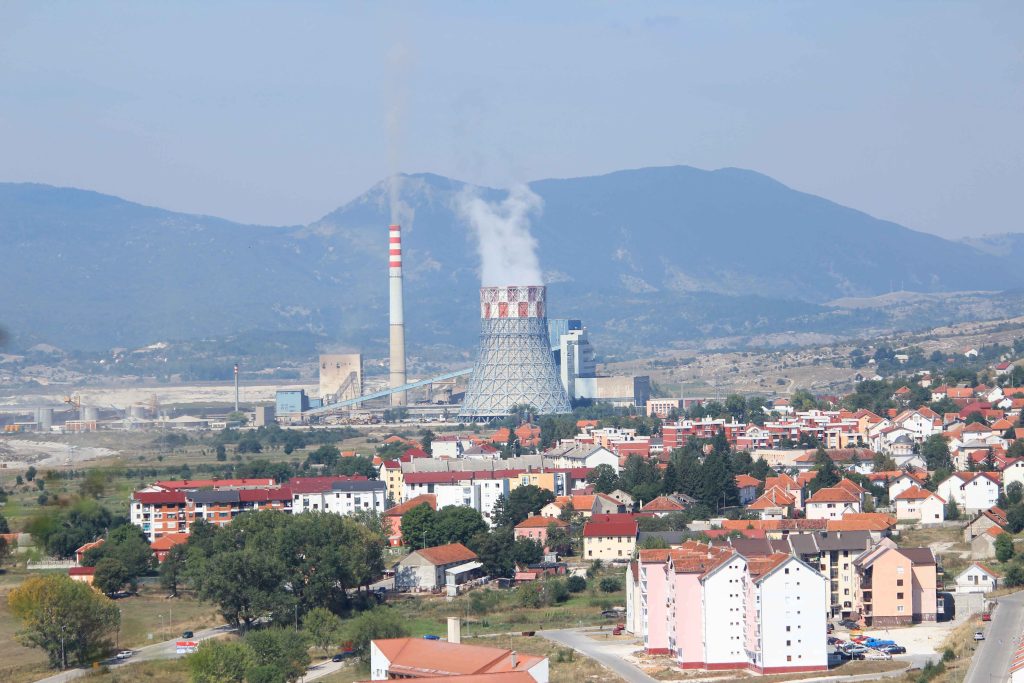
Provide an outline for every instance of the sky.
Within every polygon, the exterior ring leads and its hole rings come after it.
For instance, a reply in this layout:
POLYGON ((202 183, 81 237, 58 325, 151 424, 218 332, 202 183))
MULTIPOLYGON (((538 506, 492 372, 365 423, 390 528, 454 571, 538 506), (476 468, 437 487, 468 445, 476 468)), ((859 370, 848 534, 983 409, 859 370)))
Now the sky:
POLYGON ((261 224, 302 224, 314 221, 394 172, 432 172, 479 184, 503 187, 541 178, 586 176, 645 166, 683 164, 709 169, 731 166, 754 169, 798 189, 946 238, 1024 230, 1024 2, 1006 2, 466 2, 18 2, 0 2, 0 181, 29 181, 90 189, 165 208, 261 224))

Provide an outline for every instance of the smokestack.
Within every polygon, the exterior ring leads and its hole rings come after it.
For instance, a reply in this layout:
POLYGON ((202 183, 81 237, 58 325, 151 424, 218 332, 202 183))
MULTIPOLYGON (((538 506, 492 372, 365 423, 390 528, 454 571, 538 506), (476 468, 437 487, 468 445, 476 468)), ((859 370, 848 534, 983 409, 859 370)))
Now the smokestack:
MULTIPOLYGON (((406 368, 402 268, 401 229, 399 225, 391 225, 389 229, 389 280, 390 302, 390 387, 395 388, 406 384, 406 368)), ((391 395, 391 406, 406 406, 406 393, 402 392, 391 395)))

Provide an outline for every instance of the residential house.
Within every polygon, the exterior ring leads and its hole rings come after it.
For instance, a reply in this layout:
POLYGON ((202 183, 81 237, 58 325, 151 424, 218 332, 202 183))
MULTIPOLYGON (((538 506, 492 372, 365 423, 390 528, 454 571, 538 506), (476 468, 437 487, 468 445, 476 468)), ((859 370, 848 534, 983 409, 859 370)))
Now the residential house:
POLYGON ((477 555, 460 543, 453 543, 414 551, 395 565, 395 589, 401 591, 432 591, 439 590, 446 585, 446 574, 448 570, 471 564, 479 566, 477 555))
POLYGON ((558 496, 553 502, 546 505, 541 509, 541 515, 547 517, 559 517, 564 509, 571 506, 573 512, 581 514, 585 519, 597 514, 604 514, 625 513, 625 506, 614 498, 607 494, 598 493, 590 495, 581 494, 564 496, 558 496))
POLYGON ((997 589, 1001 575, 988 567, 978 562, 974 562, 956 577, 956 592, 961 593, 987 593, 997 589))
POLYGON ((568 523, 558 518, 552 518, 540 516, 531 516, 516 525, 514 529, 514 537, 517 539, 524 538, 536 541, 547 550, 547 540, 549 531, 552 527, 564 530, 568 529, 569 525, 568 523))
POLYGON ((754 477, 746 474, 740 474, 735 477, 736 484, 739 495, 739 501, 740 505, 746 505, 753 501, 757 498, 757 491, 762 482, 754 477))
POLYGON ((923 486, 928 477, 927 471, 918 470, 902 471, 900 474, 889 480, 888 489, 888 496, 890 501, 895 500, 897 496, 913 486, 923 486))
POLYGON ((658 517, 664 517, 672 513, 682 512, 695 503, 695 499, 685 494, 671 494, 657 497, 641 507, 641 513, 650 513, 658 517))
POLYGON ((390 508, 383 513, 384 520, 388 528, 388 544, 392 547, 400 547, 405 543, 402 534, 402 519, 407 512, 421 505, 426 505, 433 510, 437 510, 437 496, 433 494, 422 494, 390 508))
MULTIPOLYGON (((549 661, 546 657, 524 654, 509 649, 461 644, 461 637, 454 633, 450 625, 448 640, 431 640, 420 638, 401 638, 372 640, 370 647, 370 680, 414 679, 420 682, 441 683, 449 678, 466 683, 549 683, 549 661)), ((456 625, 453 630, 457 633, 461 627, 456 625)))
POLYGON ((75 566, 68 569, 68 574, 72 581, 87 583, 87 584, 92 585, 94 580, 95 568, 94 566, 82 567, 75 566))
POLYGON ((1024 459, 1013 461, 1002 471, 1002 479, 1004 487, 1008 487, 1011 483, 1016 482, 1024 486, 1024 459))
POLYGON ((970 514, 989 509, 997 504, 1000 491, 1000 479, 998 473, 986 472, 955 472, 949 478, 939 484, 936 492, 945 500, 953 500, 961 509, 970 514))
POLYGON ((170 551, 174 546, 187 543, 190 535, 186 533, 173 533, 166 534, 155 540, 149 545, 158 563, 163 563, 170 551))
POLYGON ((849 513, 858 513, 862 511, 860 497, 844 487, 840 486, 821 488, 808 498, 804 505, 806 519, 839 519, 849 513))
POLYGON ((607 495, 616 500, 624 509, 621 511, 632 511, 635 503, 635 500, 632 495, 620 489, 616 489, 607 495))
POLYGON ((587 560, 627 560, 632 557, 635 548, 638 529, 638 525, 635 519, 617 521, 601 522, 588 522, 584 525, 583 534, 583 557, 587 560))
MULTIPOLYGON (((289 481, 289 488, 292 494, 291 510, 293 514, 300 514, 307 511, 320 511, 343 515, 351 514, 356 511, 372 511, 383 513, 387 506, 387 488, 385 483, 375 480, 333 477, 312 477, 308 478, 295 478, 289 481)), ((223 497, 210 495, 211 499, 223 497)))
POLYGON ((885 539, 858 557, 854 562, 861 577, 857 600, 860 614, 867 626, 879 627, 933 621, 937 619, 937 567, 935 558, 930 548, 899 548, 889 539, 885 539))
POLYGON ((105 542, 105 538, 102 537, 94 541, 84 544, 75 550, 75 560, 77 565, 81 566, 86 558, 86 554, 91 550, 101 547, 105 542))
POLYGON ((914 521, 925 525, 934 524, 939 524, 945 521, 945 509, 946 501, 937 494, 914 485, 897 495, 894 501, 897 519, 901 521, 914 521))
POLYGON ((766 490, 760 497, 748 505, 746 509, 752 512, 756 512, 762 520, 779 520, 792 517, 796 500, 789 492, 776 486, 766 490))
POLYGON ((1008 521, 1006 511, 996 506, 994 506, 979 513, 968 522, 964 527, 964 542, 970 542, 978 536, 984 533, 989 529, 995 527, 1001 532, 1005 531, 1008 527, 1008 521))
POLYGON ((995 542, 998 537, 1006 531, 997 526, 992 526, 973 538, 970 542, 971 549, 970 554, 971 559, 992 559, 996 557, 995 546, 995 542))

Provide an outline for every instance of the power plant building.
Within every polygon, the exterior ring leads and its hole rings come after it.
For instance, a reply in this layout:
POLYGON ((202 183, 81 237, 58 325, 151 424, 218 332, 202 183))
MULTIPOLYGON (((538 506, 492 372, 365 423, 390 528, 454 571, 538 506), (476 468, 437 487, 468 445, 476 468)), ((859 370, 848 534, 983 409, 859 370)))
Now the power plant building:
MULTIPOLYGON (((570 400, 585 399, 609 403, 619 406, 645 407, 650 395, 650 381, 648 376, 598 376, 597 371, 596 354, 587 334, 586 328, 581 325, 572 325, 580 321, 569 320, 566 333, 562 334, 553 353, 558 369, 560 380, 570 400)), ((556 328, 549 326, 553 334, 556 328)))
POLYGON ((460 413, 462 420, 487 421, 504 418, 515 405, 529 405, 540 415, 572 412, 568 396, 559 378, 551 348, 549 330, 546 318, 546 286, 506 286, 502 287, 485 287, 480 290, 481 336, 478 358, 470 378, 460 413))
POLYGON ((320 366, 319 377, 319 395, 325 404, 333 403, 357 398, 362 395, 363 385, 362 355, 358 353, 352 354, 324 354, 319 357, 320 366))

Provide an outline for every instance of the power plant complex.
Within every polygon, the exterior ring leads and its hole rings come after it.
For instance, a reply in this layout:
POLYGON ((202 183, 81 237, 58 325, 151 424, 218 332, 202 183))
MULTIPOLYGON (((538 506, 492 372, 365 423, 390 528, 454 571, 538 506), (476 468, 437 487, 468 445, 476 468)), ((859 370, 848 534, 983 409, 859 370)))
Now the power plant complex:
POLYGON ((364 394, 364 375, 361 354, 326 354, 320 356, 320 398, 308 398, 302 389, 277 391, 276 420, 295 423, 351 413, 374 401, 378 411, 382 400, 392 408, 448 416, 456 379, 469 375, 468 384, 457 414, 461 421, 486 422, 504 419, 516 406, 529 406, 536 415, 571 413, 573 400, 586 399, 643 407, 650 393, 648 377, 605 377, 597 376, 595 354, 580 320, 547 319, 547 288, 542 284, 481 287, 480 292, 480 337, 475 366, 412 382, 407 379, 404 314, 402 228, 394 223, 388 227, 389 343, 388 381, 385 388, 364 394), (422 388, 430 389, 427 402, 411 402, 408 397, 410 391, 422 388), (442 387, 439 403, 433 389, 442 387))

